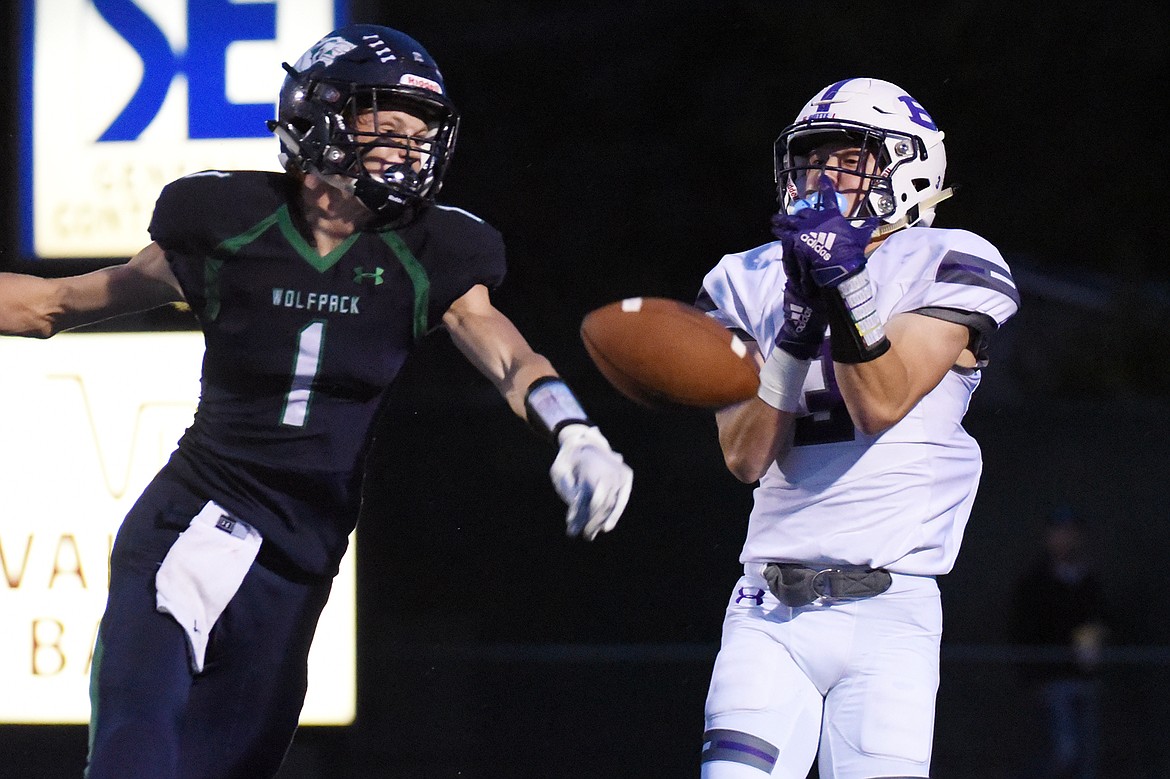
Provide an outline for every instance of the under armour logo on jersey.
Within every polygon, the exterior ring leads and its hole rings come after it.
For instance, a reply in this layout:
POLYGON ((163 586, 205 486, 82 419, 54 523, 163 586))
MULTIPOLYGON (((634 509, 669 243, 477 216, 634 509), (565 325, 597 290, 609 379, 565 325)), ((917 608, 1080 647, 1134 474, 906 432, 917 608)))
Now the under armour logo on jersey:
POLYGON ((758 588, 751 588, 741 587, 738 592, 735 603, 738 604, 745 600, 749 599, 753 601, 756 606, 763 605, 764 594, 765 590, 758 588))
POLYGON ((354 268, 354 275, 353 280, 355 284, 360 284, 367 280, 371 280, 374 285, 380 285, 384 283, 383 275, 385 270, 381 267, 377 267, 371 272, 365 272, 363 266, 358 266, 354 268))
POLYGON ((832 261, 831 250, 837 236, 834 232, 810 232, 800 234, 800 240, 813 249, 813 251, 823 259, 827 261, 832 261))

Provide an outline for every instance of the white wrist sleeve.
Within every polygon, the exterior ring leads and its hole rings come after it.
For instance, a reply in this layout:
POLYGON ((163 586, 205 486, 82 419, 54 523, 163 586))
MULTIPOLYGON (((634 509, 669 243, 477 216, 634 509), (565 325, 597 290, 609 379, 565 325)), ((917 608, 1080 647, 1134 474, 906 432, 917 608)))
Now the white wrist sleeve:
POLYGON ((548 376, 536 380, 530 386, 525 399, 525 405, 528 422, 539 433, 548 439, 557 440, 559 432, 567 425, 579 423, 587 425, 591 424, 584 410, 567 385, 559 377, 548 376))
POLYGON ((762 367, 759 377, 758 397, 764 402, 781 411, 796 413, 803 410, 803 390, 805 379, 810 368, 812 360, 800 360, 781 348, 775 348, 762 367))
POLYGON ((885 336, 884 328, 876 310, 873 292, 867 269, 863 267, 860 272, 842 282, 837 288, 863 348, 872 350, 885 336))

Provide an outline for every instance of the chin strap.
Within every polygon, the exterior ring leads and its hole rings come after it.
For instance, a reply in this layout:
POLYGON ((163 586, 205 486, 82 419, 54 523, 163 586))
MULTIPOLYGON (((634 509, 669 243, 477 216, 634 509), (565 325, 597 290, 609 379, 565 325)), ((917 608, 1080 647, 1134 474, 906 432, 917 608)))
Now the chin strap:
MULTIPOLYGON (((356 182, 353 178, 337 174, 325 173, 302 157, 302 162, 296 165, 306 174, 315 176, 331 186, 349 195, 353 195, 355 190, 356 182)), ((268 124, 270 130, 292 154, 299 155, 301 150, 300 142, 285 127, 274 120, 270 120, 268 124)), ((290 154, 282 151, 278 156, 279 161, 283 168, 287 170, 291 162, 290 154)))
POLYGON ((417 211, 417 204, 396 199, 374 185, 371 181, 335 173, 327 173, 300 155, 301 144, 287 128, 274 120, 269 120, 268 127, 288 151, 279 153, 278 158, 283 168, 288 170, 291 163, 295 165, 306 175, 313 175, 330 186, 350 196, 356 197, 374 216, 373 226, 382 228, 409 221, 417 211), (292 154, 301 158, 299 163, 292 163, 292 154))
MULTIPOLYGON (((268 129, 275 135, 284 147, 294 154, 300 154, 300 142, 289 132, 287 128, 275 120, 268 120, 267 125, 268 129)), ((287 169, 291 160, 290 154, 282 150, 277 156, 283 168, 287 169)))
POLYGON ((957 185, 943 189, 912 207, 903 217, 892 223, 881 225, 872 232, 871 241, 878 238, 882 238, 898 230, 905 228, 913 222, 918 220, 922 211, 932 207, 953 196, 957 190, 957 185))

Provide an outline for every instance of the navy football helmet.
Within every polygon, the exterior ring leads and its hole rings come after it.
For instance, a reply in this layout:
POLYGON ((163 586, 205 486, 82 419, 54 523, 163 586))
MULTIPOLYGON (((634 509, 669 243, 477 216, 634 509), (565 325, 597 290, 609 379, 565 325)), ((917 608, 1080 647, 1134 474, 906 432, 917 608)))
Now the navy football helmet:
POLYGON ((352 25, 331 32, 306 51, 294 65, 283 64, 287 73, 279 98, 277 119, 267 124, 280 140, 285 168, 317 173, 331 184, 356 195, 365 206, 383 219, 394 219, 412 207, 433 199, 439 190, 455 146, 459 116, 447 94, 441 74, 434 60, 418 42, 397 30, 375 25, 352 25), (375 126, 373 132, 357 132, 356 118, 365 111, 401 110, 427 122, 427 133, 415 138, 375 126), (404 162, 366 166, 365 156, 378 146, 405 150, 404 162))

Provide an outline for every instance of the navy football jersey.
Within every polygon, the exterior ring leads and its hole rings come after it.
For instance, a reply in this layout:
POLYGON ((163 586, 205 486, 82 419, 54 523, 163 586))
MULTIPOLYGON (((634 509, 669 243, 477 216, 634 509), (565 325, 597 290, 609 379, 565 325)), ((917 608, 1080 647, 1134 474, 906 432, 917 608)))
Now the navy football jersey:
POLYGON ((308 573, 333 575, 357 519, 363 463, 372 426, 383 398, 416 341, 438 325, 448 306, 478 283, 494 289, 505 272, 503 241, 498 231, 462 210, 433 205, 423 208, 409 224, 394 229, 358 231, 324 257, 313 246, 298 206, 296 183, 283 173, 206 171, 175 180, 161 191, 150 226, 150 235, 163 249, 203 330, 206 344, 200 398, 194 421, 182 438, 170 466, 263 534, 266 543, 308 573))

